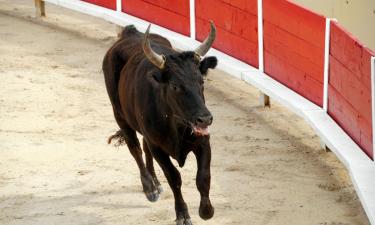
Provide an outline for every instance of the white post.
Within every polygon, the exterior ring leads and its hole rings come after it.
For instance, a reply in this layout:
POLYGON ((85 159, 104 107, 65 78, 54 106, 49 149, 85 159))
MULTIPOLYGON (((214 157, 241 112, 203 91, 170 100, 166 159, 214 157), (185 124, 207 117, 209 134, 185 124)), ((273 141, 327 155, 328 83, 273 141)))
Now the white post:
POLYGON ((191 39, 195 40, 196 38, 196 32, 195 11, 195 0, 190 0, 190 35, 191 39))
MULTIPOLYGON (((258 53, 258 59, 259 69, 259 73, 263 74, 264 72, 264 51, 263 32, 263 0, 258 0, 257 4, 258 6, 258 53)), ((269 96, 265 95, 264 93, 260 92, 260 96, 259 99, 260 105, 264 106, 270 106, 270 101, 269 96)))
POLYGON ((331 20, 330 18, 326 18, 325 37, 325 43, 324 62, 324 81, 323 100, 323 108, 326 113, 328 109, 328 92, 329 72, 329 60, 330 54, 329 56, 330 48, 330 26, 331 20))
MULTIPOLYGON (((116 12, 118 13, 122 13, 122 0, 116 0, 116 12)), ((117 37, 120 38, 123 30, 123 27, 119 25, 116 25, 116 29, 117 37)))
POLYGON ((258 46, 259 64, 259 72, 264 73, 264 60, 263 37, 263 0, 258 0, 258 39, 258 46))
POLYGON ((371 59, 371 87, 372 105, 372 136, 373 148, 373 152, 375 152, 375 56, 372 56, 371 59))
POLYGON ((116 11, 118 12, 122 12, 122 0, 116 0, 116 11))
MULTIPOLYGON (((329 71, 330 43, 330 30, 331 20, 335 20, 334 19, 326 18, 325 33, 325 40, 324 59, 324 74, 323 93, 323 109, 326 113, 328 110, 328 95, 329 75, 329 71)), ((327 152, 330 152, 330 149, 328 148, 323 140, 321 140, 321 145, 323 149, 327 152)))

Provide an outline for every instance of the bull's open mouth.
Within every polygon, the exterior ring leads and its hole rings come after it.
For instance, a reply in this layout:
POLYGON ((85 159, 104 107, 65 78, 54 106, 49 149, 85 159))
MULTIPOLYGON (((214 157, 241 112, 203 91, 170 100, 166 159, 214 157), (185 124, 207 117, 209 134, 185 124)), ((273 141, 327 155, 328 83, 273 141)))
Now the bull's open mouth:
POLYGON ((208 126, 204 127, 193 126, 193 133, 197 136, 205 136, 209 135, 209 128, 208 126))

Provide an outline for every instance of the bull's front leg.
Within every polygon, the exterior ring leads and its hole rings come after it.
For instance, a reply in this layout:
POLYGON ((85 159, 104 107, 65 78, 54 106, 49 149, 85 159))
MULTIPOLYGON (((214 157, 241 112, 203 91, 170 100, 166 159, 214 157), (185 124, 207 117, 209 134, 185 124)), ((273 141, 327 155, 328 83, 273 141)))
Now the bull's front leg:
POLYGON ((168 155, 160 149, 156 147, 151 147, 150 149, 153 156, 158 163, 162 169, 173 192, 175 200, 176 221, 176 225, 192 225, 190 217, 187 206, 183 198, 181 191, 181 184, 182 186, 181 176, 179 172, 176 168, 172 163, 168 155))
POLYGON ((209 137, 207 137, 203 144, 198 148, 194 152, 196 156, 198 168, 196 178, 196 184, 201 196, 201 198, 199 210, 199 214, 201 218, 207 220, 213 217, 214 213, 214 209, 211 203, 209 196, 211 177, 210 169, 211 155, 211 149, 209 141, 209 137))

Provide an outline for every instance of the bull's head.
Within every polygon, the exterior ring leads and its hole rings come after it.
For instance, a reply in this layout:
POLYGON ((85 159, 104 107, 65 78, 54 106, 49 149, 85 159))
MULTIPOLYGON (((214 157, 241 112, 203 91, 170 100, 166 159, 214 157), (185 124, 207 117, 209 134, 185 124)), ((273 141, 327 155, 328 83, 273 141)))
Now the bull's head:
POLYGON ((209 68, 215 68, 217 64, 217 57, 210 57, 202 58, 210 49, 216 37, 216 29, 212 21, 210 33, 203 43, 194 51, 177 52, 173 50, 170 54, 162 55, 157 53, 150 47, 149 35, 150 25, 145 34, 143 44, 143 50, 149 61, 159 68, 158 72, 154 74, 154 78, 162 88, 165 98, 168 103, 172 116, 175 120, 190 126, 195 135, 204 136, 209 134, 208 127, 212 122, 213 118, 212 115, 205 105, 204 92, 204 76, 206 76, 209 68))

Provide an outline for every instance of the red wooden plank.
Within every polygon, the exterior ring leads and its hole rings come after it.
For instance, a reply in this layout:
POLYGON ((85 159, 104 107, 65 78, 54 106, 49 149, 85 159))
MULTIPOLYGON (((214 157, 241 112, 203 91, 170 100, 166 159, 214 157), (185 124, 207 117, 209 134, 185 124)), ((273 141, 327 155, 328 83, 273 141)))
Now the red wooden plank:
POLYGON ((367 153, 370 157, 373 157, 372 135, 372 126, 371 122, 367 121, 364 117, 359 114, 358 121, 360 132, 360 143, 363 148, 367 153))
POLYGON ((336 22, 332 22, 331 31, 330 54, 332 55, 346 67, 350 71, 361 80, 362 83, 369 89, 371 88, 370 75, 370 61, 371 55, 375 55, 371 50, 367 48, 362 44, 354 37, 338 24, 336 22))
POLYGON ((245 11, 219 0, 198 0, 196 4, 196 14, 197 18, 209 21, 210 20, 215 20, 215 25, 229 32, 242 37, 256 44, 258 38, 257 35, 257 16, 253 14, 245 12, 245 11))
POLYGON ((321 106, 323 101, 322 99, 323 95, 323 84, 313 79, 305 72, 296 68, 285 59, 274 55, 267 51, 266 50, 264 54, 265 58, 265 72, 272 77, 281 83, 285 85, 316 104, 321 106))
POLYGON ((100 6, 114 10, 116 10, 116 0, 83 0, 83 1, 94 4, 100 6))
POLYGON ((359 127, 358 122, 358 114, 356 110, 346 101, 334 87, 330 86, 328 91, 330 96, 328 103, 328 112, 331 117, 348 133, 357 144, 360 142, 360 132, 358 128, 359 127), (341 119, 345 117, 345 120, 341 119))
MULTIPOLYGON (((142 0, 122 0, 123 7, 123 11, 129 14, 151 22, 167 28, 185 35, 190 35, 190 19, 188 16, 184 16, 161 7, 153 4, 151 4, 142 0)), ((189 1, 185 0, 183 1, 189 1)))
POLYGON ((362 148, 366 155, 367 155, 372 159, 374 159, 374 156, 372 148, 373 148, 372 143, 372 138, 367 136, 362 133, 362 131, 361 130, 361 134, 360 138, 361 138, 359 146, 362 148))
POLYGON ((324 63, 325 18, 303 8, 297 6, 287 1, 278 1, 264 0, 263 11, 264 9, 264 30, 265 72, 269 75, 318 105, 322 106, 324 63))
POLYGON ((210 20, 214 20, 216 27, 222 28, 223 29, 229 32, 232 28, 232 20, 234 12, 233 8, 223 2, 219 0, 197 0, 195 6, 196 4, 196 16, 197 18, 209 21, 210 20))
POLYGON ((332 55, 345 65, 352 72, 356 75, 360 73, 360 64, 362 52, 362 47, 356 44, 355 40, 350 37, 345 31, 339 28, 337 24, 333 22, 331 26, 331 33, 330 54, 332 55))
POLYGON ((330 65, 329 84, 331 88, 329 92, 329 101, 334 103, 329 105, 328 111, 335 115, 335 119, 343 128, 356 142, 363 150, 366 154, 373 158, 372 129, 371 87, 371 67, 370 63, 371 55, 375 54, 362 44, 341 26, 334 21, 331 26, 330 59, 330 65), (342 111, 346 110, 351 111, 355 110, 355 114, 351 113, 337 113, 338 108, 342 111), (331 89, 335 90, 331 93, 331 89), (355 123, 352 122, 356 119, 355 123))
POLYGON ((257 16, 252 14, 246 13, 238 9, 233 9, 233 16, 232 20, 231 33, 232 33, 250 41, 250 42, 257 43, 258 39, 257 32, 258 19, 257 16))
POLYGON ((196 0, 196 32, 197 40, 202 41, 206 36, 209 30, 209 25, 208 21, 213 20, 217 28, 217 37, 214 44, 214 47, 223 52, 228 54, 253 66, 258 67, 258 50, 257 17, 252 13, 250 13, 243 9, 249 7, 253 7, 256 0, 242 1, 244 8, 239 8, 241 1, 219 0, 196 0))
POLYGON ((374 56, 375 56, 375 53, 369 49, 368 48, 364 48, 361 64, 362 64, 361 69, 360 78, 359 78, 362 83, 363 84, 369 89, 371 89, 371 57, 374 56))
POLYGON ((366 87, 359 79, 357 76, 350 71, 340 62, 334 57, 330 55, 330 67, 329 84, 333 87, 344 97, 347 102, 351 104, 356 111, 361 112, 361 114, 370 124, 371 122, 372 113, 371 106, 371 90, 366 87))
POLYGON ((186 17, 188 17, 190 16, 189 11, 189 1, 187 0, 142 0, 150 4, 152 4, 159 7, 176 13, 182 15, 186 17))
POLYGON ((347 102, 343 96, 333 87, 329 85, 329 90, 328 113, 348 134, 364 151, 370 158, 373 158, 372 143, 372 135, 371 123, 365 122, 359 112, 354 109, 351 104, 347 102))
MULTIPOLYGON (((255 67, 258 67, 258 52, 257 45, 244 39, 229 32, 221 28, 217 28, 217 36, 215 41, 213 47, 229 55, 236 57, 236 58, 245 62, 255 67)), ((197 39, 201 41, 208 35, 209 29, 209 22, 201 19, 196 19, 197 27, 197 39)))
POLYGON ((250 13, 254 15, 257 15, 257 0, 222 0, 222 1, 246 12, 250 13))
POLYGON ((323 49, 324 49, 325 25, 325 18, 319 15, 285 0, 280 1, 270 0, 263 0, 263 14, 264 20, 302 39, 305 40, 311 44, 323 49))
MULTIPOLYGON (((321 74, 315 79, 323 81, 324 53, 324 49, 318 47, 310 44, 310 43, 299 37, 294 35, 287 31, 283 30, 271 23, 264 21, 264 39, 268 39, 270 41, 279 43, 287 48, 285 52, 295 53, 306 58, 313 64, 317 67, 316 69, 321 74)), ((265 46, 266 49, 269 46, 265 46)), ((270 51, 273 50, 269 48, 270 51)))
MULTIPOLYGON (((287 44, 289 43, 284 43, 282 38, 277 38, 281 35, 269 35, 269 31, 265 31, 264 42, 264 49, 272 54, 282 58, 291 63, 295 67, 301 70, 306 72, 310 77, 323 84, 323 69, 324 63, 322 59, 323 57, 323 52, 317 49, 310 45, 306 42, 300 39, 295 39, 295 46, 287 44), (307 51, 302 51, 302 49, 310 50, 310 54, 303 54, 307 51)), ((266 29, 269 29, 267 24, 266 29)))

